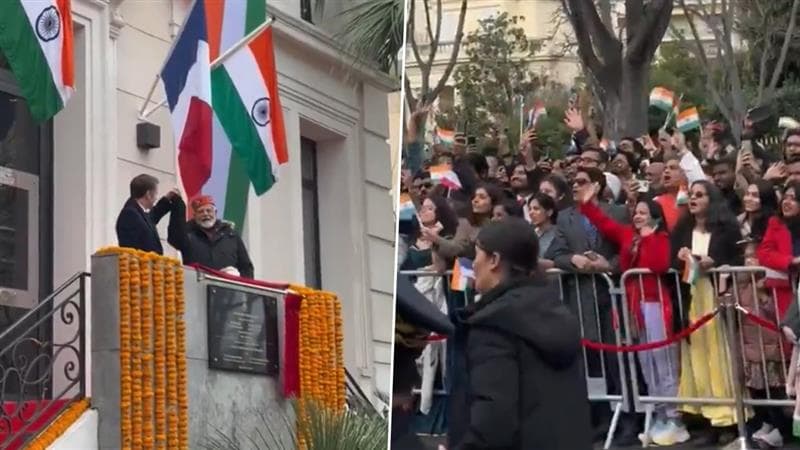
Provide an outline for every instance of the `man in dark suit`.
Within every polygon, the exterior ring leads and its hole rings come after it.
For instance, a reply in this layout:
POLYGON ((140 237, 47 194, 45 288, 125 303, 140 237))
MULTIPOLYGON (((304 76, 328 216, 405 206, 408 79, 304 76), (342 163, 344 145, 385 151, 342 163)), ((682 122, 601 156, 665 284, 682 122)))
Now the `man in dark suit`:
MULTIPOLYGON (((171 191, 157 202, 158 194, 158 179, 150 175, 142 174, 133 178, 130 183, 130 197, 126 202, 118 217, 116 224, 116 229, 119 245, 123 247, 132 248, 148 252, 154 252, 162 256, 163 248, 156 226, 165 215, 175 210, 178 205, 183 203, 180 193, 176 190, 171 191)), ((168 235, 173 235, 175 230, 180 230, 180 222, 186 219, 178 216, 173 212, 170 218, 168 235)))
MULTIPOLYGON (((562 278, 562 289, 564 301, 580 317, 583 337, 591 341, 616 344, 608 278, 600 274, 619 274, 619 251, 614 244, 606 240, 576 207, 569 207, 558 214, 556 235, 545 257, 552 260, 557 268, 569 273, 562 278)), ((588 376, 596 379, 605 378, 608 393, 619 393, 621 386, 620 368, 616 354, 608 353, 604 355, 587 349, 586 354, 588 376)), ((584 191, 604 192, 606 185, 606 176, 599 168, 583 166, 577 170, 573 182, 573 191, 577 201, 584 197, 584 191)), ((624 415, 621 420, 617 443, 638 442, 634 416, 624 415)), ((604 203, 594 194, 592 201, 597 203, 607 216, 621 223, 629 223, 628 214, 624 206, 604 203)), ((607 404, 593 404, 593 415, 599 432, 604 429, 610 414, 607 404)))

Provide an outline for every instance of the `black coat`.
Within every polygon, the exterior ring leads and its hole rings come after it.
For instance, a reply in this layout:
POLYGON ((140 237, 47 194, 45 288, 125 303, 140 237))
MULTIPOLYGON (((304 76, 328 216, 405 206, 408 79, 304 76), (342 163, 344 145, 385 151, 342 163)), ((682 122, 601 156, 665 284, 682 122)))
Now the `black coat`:
POLYGON ((579 321, 560 301, 558 286, 542 276, 503 283, 487 293, 467 311, 464 321, 467 330, 466 361, 468 381, 462 391, 453 394, 466 400, 462 414, 450 417, 450 427, 463 431, 462 438, 450 443, 454 449, 528 450, 533 449, 562 450, 586 450, 592 447, 588 395, 582 367, 579 321))
POLYGON ((199 264, 212 269, 219 270, 230 266, 236 268, 242 277, 253 278, 254 274, 254 269, 248 253, 243 241, 230 224, 218 220, 212 229, 211 236, 193 221, 184 222, 183 232, 175 236, 174 242, 170 241, 181 252, 184 265, 199 264))
MULTIPOLYGON (((711 232, 708 251, 708 256, 714 261, 716 268, 723 265, 740 266, 744 261, 742 247, 736 243, 742 239, 740 227, 735 220, 729 220, 727 224, 717 226, 711 232)), ((693 228, 688 221, 680 221, 676 226, 671 235, 671 251, 672 267, 680 273, 684 268, 684 262, 676 257, 682 247, 692 249, 692 240, 693 228)), ((672 297, 675 308, 678 297, 682 300, 681 308, 683 314, 673 314, 675 321, 680 320, 680 323, 674 323, 676 330, 685 328, 689 323, 689 308, 691 304, 691 285, 679 282, 680 297, 676 291, 672 297)))
MULTIPOLYGON (((136 249, 148 252, 153 252, 163 255, 163 247, 156 226, 163 216, 170 212, 175 210, 178 202, 163 197, 149 212, 145 212, 135 199, 130 198, 126 202, 118 217, 116 224, 116 230, 118 238, 119 246, 136 249)), ((173 234, 178 222, 185 220, 174 213, 171 214, 168 234, 173 234)))

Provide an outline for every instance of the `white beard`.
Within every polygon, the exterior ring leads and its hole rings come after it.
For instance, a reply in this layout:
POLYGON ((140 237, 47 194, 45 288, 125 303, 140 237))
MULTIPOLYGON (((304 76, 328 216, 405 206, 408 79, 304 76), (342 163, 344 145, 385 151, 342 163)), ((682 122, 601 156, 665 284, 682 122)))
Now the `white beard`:
POLYGON ((200 226, 200 227, 207 230, 213 228, 214 224, 215 226, 216 220, 214 219, 207 219, 209 220, 197 221, 200 226))

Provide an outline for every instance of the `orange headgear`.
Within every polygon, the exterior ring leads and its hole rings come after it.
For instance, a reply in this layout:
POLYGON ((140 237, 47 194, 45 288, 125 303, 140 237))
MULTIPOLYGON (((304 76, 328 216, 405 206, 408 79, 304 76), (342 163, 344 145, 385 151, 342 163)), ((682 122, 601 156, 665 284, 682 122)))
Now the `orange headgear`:
POLYGON ((206 195, 201 195, 194 198, 191 202, 191 206, 194 212, 200 208, 207 205, 216 205, 212 196, 206 195))

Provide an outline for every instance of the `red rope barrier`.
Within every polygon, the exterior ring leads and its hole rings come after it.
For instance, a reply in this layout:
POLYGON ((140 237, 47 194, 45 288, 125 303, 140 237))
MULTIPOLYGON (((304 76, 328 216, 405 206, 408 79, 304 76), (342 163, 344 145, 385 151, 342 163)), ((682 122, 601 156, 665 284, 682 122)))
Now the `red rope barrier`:
POLYGON ((584 339, 580 340, 583 346, 595 350, 613 352, 633 352, 651 350, 670 345, 679 341, 685 338, 703 326, 719 313, 719 310, 715 310, 702 317, 685 329, 664 340, 654 342, 625 346, 619 346, 611 344, 600 343, 584 339))
POLYGON ((742 307, 736 308, 743 313, 746 318, 758 325, 773 332, 777 333, 781 333, 781 330, 772 322, 759 316, 754 314, 746 309, 742 307))

